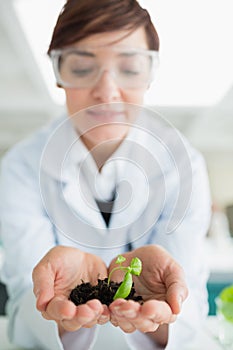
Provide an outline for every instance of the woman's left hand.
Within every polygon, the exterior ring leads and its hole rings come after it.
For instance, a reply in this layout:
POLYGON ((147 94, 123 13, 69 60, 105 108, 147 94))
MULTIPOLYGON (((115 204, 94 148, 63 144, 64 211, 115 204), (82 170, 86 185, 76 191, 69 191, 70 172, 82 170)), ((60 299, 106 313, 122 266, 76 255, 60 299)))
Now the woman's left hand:
MULTIPOLYGON (((136 330, 144 332, 155 332, 159 326, 164 323, 168 324, 175 321, 176 315, 180 312, 183 301, 187 298, 188 292, 184 278, 184 274, 182 269, 176 261, 162 248, 156 245, 149 245, 137 249, 131 252, 123 254, 126 260, 123 265, 129 265, 132 258, 137 256, 142 262, 142 271, 140 276, 134 278, 134 286, 138 295, 142 296, 144 303, 141 305, 137 302, 131 300, 117 299, 110 304, 111 318, 112 325, 119 326, 125 332, 130 333, 136 330)), ((116 281, 122 281, 123 277, 121 270, 113 273, 112 279, 116 281)), ((109 271, 116 267, 114 258, 110 264, 109 271)))

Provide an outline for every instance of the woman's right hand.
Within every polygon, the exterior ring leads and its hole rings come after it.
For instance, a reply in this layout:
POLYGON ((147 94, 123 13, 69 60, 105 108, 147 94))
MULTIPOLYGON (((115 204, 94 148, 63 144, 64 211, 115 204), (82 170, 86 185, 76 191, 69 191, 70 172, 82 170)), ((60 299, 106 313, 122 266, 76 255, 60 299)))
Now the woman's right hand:
POLYGON ((98 278, 104 279, 107 275, 107 268, 102 259, 96 256, 71 247, 58 246, 51 249, 42 259, 33 270, 34 293, 37 299, 37 308, 45 319, 54 320, 58 323, 60 335, 66 331, 75 331, 82 327, 89 328, 97 324, 103 324, 109 321, 110 317, 109 311, 106 305, 101 304, 99 300, 95 299, 89 301, 85 304, 76 306, 72 301, 68 300, 71 290, 83 281, 95 284, 98 278))

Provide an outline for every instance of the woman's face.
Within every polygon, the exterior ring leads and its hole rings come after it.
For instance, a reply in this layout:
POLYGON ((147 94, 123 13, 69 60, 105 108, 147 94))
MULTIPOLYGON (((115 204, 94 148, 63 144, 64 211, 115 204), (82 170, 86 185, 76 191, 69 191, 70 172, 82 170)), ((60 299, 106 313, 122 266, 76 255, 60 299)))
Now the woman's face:
MULTIPOLYGON (((76 128, 82 136, 84 142, 89 149, 103 142, 114 139, 120 139, 124 138, 128 131, 128 125, 123 123, 130 121, 129 115, 124 109, 124 103, 140 105, 143 103, 144 94, 148 87, 146 85, 139 88, 125 88, 118 85, 118 77, 112 73, 112 66, 114 67, 116 54, 113 50, 122 47, 129 49, 131 48, 148 49, 146 36, 144 28, 140 28, 129 35, 125 30, 108 33, 95 34, 80 41, 72 47, 83 48, 93 48, 93 55, 100 66, 104 65, 97 79, 91 87, 71 88, 64 88, 66 96, 66 103, 69 116, 78 115, 73 119, 76 128)), ((82 57, 83 62, 88 65, 89 56, 82 57)))

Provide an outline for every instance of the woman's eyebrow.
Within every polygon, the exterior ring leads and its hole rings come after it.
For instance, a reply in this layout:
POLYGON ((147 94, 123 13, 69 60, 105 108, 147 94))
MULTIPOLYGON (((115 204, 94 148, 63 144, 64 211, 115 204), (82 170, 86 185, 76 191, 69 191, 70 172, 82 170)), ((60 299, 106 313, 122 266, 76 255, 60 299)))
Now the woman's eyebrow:
POLYGON ((78 55, 90 57, 96 57, 96 55, 94 53, 82 50, 78 50, 80 49, 76 50, 70 51, 78 55))
POLYGON ((119 56, 128 57, 135 56, 138 54, 135 52, 128 51, 130 52, 124 51, 126 52, 121 52, 117 55, 119 56))

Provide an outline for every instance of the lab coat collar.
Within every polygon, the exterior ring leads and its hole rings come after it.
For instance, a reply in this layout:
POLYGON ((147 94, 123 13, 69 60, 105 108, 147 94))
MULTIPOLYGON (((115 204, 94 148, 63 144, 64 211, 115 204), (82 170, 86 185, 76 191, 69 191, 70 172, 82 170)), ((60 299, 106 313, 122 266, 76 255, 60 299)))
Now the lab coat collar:
MULTIPOLYGON (((90 153, 81 140, 79 135, 75 130, 68 116, 66 116, 52 124, 48 134, 48 139, 43 151, 41 159, 40 168, 58 181, 65 183, 72 181, 77 175, 77 168, 84 160, 88 158, 88 165, 92 170, 96 171, 97 167, 93 158, 89 156, 90 153)), ((102 172, 108 172, 111 167, 110 165, 112 159, 123 157, 128 158, 132 142, 139 142, 143 143, 145 138, 143 135, 143 141, 141 131, 137 128, 131 128, 126 138, 102 168, 102 172)), ((125 163, 123 162, 118 162, 117 167, 117 174, 119 175, 124 173, 125 163)))
POLYGON ((79 140, 79 136, 74 129, 70 120, 69 117, 66 116, 59 119, 59 120, 52 124, 48 131, 48 137, 46 145, 45 145, 41 159, 41 170, 45 172, 58 181, 65 183, 71 180, 75 173, 74 165, 80 164, 86 156, 88 152, 84 145, 79 140))

